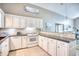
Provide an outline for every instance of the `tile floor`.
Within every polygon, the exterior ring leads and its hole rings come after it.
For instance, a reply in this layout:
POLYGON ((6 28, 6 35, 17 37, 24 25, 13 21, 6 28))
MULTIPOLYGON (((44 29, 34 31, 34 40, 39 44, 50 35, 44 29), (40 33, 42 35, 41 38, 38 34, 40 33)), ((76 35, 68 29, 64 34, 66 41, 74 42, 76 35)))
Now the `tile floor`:
POLYGON ((35 46, 35 47, 23 49, 18 50, 14 51, 11 51, 9 54, 9 56, 49 56, 47 53, 38 46, 35 46))

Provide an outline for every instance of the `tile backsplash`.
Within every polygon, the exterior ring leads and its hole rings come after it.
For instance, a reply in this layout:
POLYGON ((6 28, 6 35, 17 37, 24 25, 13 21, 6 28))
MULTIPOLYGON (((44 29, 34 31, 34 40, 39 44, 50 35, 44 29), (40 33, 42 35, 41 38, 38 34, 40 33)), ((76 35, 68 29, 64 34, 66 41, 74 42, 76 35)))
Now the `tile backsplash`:
POLYGON ((11 35, 16 35, 18 33, 16 32, 21 32, 22 34, 26 34, 26 33, 25 29, 0 29, 0 33, 4 32, 11 35))

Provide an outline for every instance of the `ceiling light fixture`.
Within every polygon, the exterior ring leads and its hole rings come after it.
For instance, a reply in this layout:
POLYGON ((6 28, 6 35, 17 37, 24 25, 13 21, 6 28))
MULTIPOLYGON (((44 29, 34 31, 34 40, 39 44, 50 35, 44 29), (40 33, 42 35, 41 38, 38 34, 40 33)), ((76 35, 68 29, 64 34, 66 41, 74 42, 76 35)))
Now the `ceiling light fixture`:
POLYGON ((39 13, 39 9, 28 6, 25 6, 25 11, 28 12, 35 14, 38 14, 39 13))

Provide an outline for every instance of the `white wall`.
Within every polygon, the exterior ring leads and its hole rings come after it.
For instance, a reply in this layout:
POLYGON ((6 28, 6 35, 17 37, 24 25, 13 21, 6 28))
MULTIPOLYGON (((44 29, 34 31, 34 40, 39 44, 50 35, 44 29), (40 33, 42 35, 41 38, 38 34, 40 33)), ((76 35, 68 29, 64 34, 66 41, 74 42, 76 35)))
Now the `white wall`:
POLYGON ((63 31, 73 31, 73 20, 69 20, 68 18, 68 20, 61 16, 55 16, 57 17, 52 18, 54 17, 48 17, 44 18, 44 31, 56 32, 55 31, 55 23, 64 24, 64 28, 65 30, 63 31), (45 26, 47 22, 48 26, 46 29, 45 26), (68 28, 68 26, 71 26, 71 28, 68 28))
POLYGON ((74 25, 76 31, 78 29, 79 31, 79 18, 75 18, 77 19, 74 19, 74 25))

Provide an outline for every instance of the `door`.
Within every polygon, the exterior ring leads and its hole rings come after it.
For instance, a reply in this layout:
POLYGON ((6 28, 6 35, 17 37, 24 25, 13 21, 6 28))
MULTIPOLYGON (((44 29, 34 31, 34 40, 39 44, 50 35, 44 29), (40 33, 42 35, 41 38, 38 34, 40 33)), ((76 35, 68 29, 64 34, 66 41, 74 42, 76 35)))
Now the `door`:
POLYGON ((12 20, 13 18, 13 28, 19 28, 20 24, 19 26, 20 18, 20 16, 13 15, 12 20))
POLYGON ((33 22, 31 17, 27 17, 27 27, 33 27, 33 22))
POLYGON ((42 41, 43 39, 43 48, 47 53, 48 49, 48 41, 47 37, 43 37, 42 41))
POLYGON ((20 21, 19 19, 20 23, 19 24, 19 28, 25 28, 27 23, 26 22, 25 17, 21 17, 20 15, 20 21))
POLYGON ((22 48, 21 47, 21 36, 17 36, 15 37, 11 37, 10 40, 10 50, 14 50, 22 48))
POLYGON ((5 17, 5 28, 12 28, 12 15, 6 14, 5 17))
POLYGON ((34 27, 39 28, 39 19, 37 18, 33 18, 34 20, 33 19, 34 22, 33 23, 34 27))
POLYGON ((68 43, 63 42, 61 41, 57 41, 57 56, 68 56, 69 54, 68 43))
POLYGON ((39 27, 42 31, 43 27, 43 19, 39 19, 39 27))
POLYGON ((48 38, 48 53, 53 56, 56 56, 56 41, 57 40, 53 39, 48 38))
POLYGON ((43 48, 43 41, 42 36, 39 36, 39 38, 38 43, 41 48, 43 48))
POLYGON ((22 45, 21 46, 22 48, 26 48, 27 46, 27 36, 22 36, 21 39, 22 45))
POLYGON ((64 32, 64 24, 60 24, 56 23, 55 26, 55 32, 64 32))

